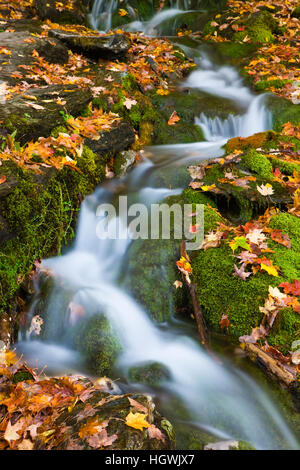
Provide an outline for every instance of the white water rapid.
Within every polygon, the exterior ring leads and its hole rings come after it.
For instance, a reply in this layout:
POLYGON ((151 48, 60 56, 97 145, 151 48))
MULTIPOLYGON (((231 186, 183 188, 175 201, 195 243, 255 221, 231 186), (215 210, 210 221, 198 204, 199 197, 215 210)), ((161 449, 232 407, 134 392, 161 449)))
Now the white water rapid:
MULTIPOLYGON (((230 67, 217 67, 206 57, 199 65, 199 69, 191 74, 183 86, 230 99, 244 109, 241 115, 228 117, 225 121, 200 115, 197 121, 204 131, 207 141, 198 143, 155 147, 150 148, 151 160, 147 159, 121 180, 106 182, 84 201, 81 210, 75 243, 68 253, 62 256, 43 261, 43 266, 53 271, 56 282, 45 303, 45 333, 42 341, 27 331, 27 340, 20 340, 18 347, 29 361, 40 366, 46 365, 58 372, 82 371, 79 354, 70 347, 69 335, 73 325, 67 313, 69 300, 84 307, 85 315, 93 316, 100 311, 105 313, 118 333, 123 349, 118 361, 118 368, 127 379, 129 368, 146 362, 158 362, 167 368, 170 378, 160 386, 164 394, 178 397, 190 412, 194 426, 206 430, 218 437, 248 440, 256 449, 300 449, 299 444, 282 416, 280 410, 267 393, 260 388, 250 377, 225 361, 220 365, 206 353, 196 341, 171 326, 163 328, 153 323, 144 309, 126 292, 120 286, 119 279, 123 274, 130 246, 133 242, 126 238, 127 226, 120 224, 121 237, 113 240, 100 240, 96 235, 96 228, 100 218, 96 216, 97 205, 104 203, 117 203, 118 195, 126 193, 132 202, 141 201, 150 204, 180 192, 158 186, 156 178, 162 168, 185 167, 189 161, 196 162, 223 154, 222 146, 230 136, 248 135, 271 127, 270 115, 265 108, 263 96, 254 96, 243 84, 236 71, 230 67), (66 290, 69 296, 66 304, 66 290)), ((111 16, 115 2, 108 3, 100 0, 94 3, 94 18, 104 13, 104 5, 111 16)), ((36 297, 32 305, 32 315, 40 296, 38 284, 36 297)), ((155 297, 155 285, 161 281, 153 276, 153 294, 155 297)), ((123 220, 124 214, 118 213, 119 220, 123 220)))

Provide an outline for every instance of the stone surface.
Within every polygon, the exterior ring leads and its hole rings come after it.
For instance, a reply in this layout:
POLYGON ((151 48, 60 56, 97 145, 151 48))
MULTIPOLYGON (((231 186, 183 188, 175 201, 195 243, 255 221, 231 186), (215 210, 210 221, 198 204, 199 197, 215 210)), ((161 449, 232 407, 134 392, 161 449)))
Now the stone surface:
POLYGON ((0 32, 0 38, 1 50, 5 49, 9 52, 7 54, 1 53, 1 59, 2 65, 0 73, 0 79, 13 84, 16 80, 11 75, 12 73, 17 71, 21 72, 25 70, 18 66, 27 66, 33 64, 36 60, 35 55, 35 51, 49 63, 65 64, 68 60, 68 50, 62 43, 54 38, 42 38, 32 37, 29 31, 17 31, 13 33, 9 32, 0 32))
POLYGON ((121 177, 125 175, 128 171, 134 164, 136 160, 136 152, 132 150, 126 150, 128 151, 123 151, 118 154, 115 158, 114 165, 114 170, 115 174, 117 177, 121 177))
POLYGON ((47 136, 53 128, 60 124, 64 121, 61 111, 71 115, 76 115, 89 103, 92 98, 91 92, 88 88, 82 89, 72 85, 68 85, 67 89, 73 92, 66 91, 66 85, 52 85, 28 90, 27 95, 17 95, 0 107, 0 120, 4 120, 4 124, 1 130, 2 135, 17 131, 16 140, 22 144, 42 136, 47 136), (59 97, 64 104, 64 107, 56 102, 59 97), (32 95, 33 100, 27 98, 32 95))
POLYGON ((214 443, 208 443, 208 444, 204 446, 204 450, 222 451, 227 450, 233 450, 233 449, 237 450, 239 446, 239 442, 235 440, 225 440, 227 441, 222 441, 214 443))
POLYGON ((52 30, 48 32, 50 36, 60 40, 68 46, 72 50, 83 54, 84 55, 95 58, 105 58, 113 56, 120 56, 126 54, 130 47, 130 44, 125 35, 117 34, 102 36, 82 36, 78 34, 74 34, 58 30, 52 30))
POLYGON ((127 122, 121 121, 120 123, 111 129, 107 132, 101 132, 99 140, 85 139, 86 143, 93 151, 99 155, 103 155, 109 152, 116 153, 124 150, 134 143, 135 138, 135 134, 133 129, 131 125, 127 122))

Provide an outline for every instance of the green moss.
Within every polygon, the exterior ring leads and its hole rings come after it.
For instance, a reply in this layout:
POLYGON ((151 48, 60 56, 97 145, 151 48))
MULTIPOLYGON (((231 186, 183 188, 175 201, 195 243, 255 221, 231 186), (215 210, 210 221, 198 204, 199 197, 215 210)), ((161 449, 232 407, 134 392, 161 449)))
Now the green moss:
POLYGON ((179 241, 158 239, 160 240, 137 240, 133 245, 130 252, 130 259, 128 269, 128 277, 126 281, 126 286, 132 294, 145 308, 154 320, 158 323, 164 322, 172 317, 177 306, 184 304, 185 293, 184 289, 177 289, 172 285, 178 278, 178 271, 176 265, 176 260, 179 259, 179 241), (153 289, 153 279, 159 279, 159 283, 153 289))
POLYGON ((271 87, 277 89, 281 88, 287 84, 288 83, 292 83, 292 80, 285 80, 279 79, 276 79, 272 80, 262 80, 255 83, 254 87, 256 91, 262 91, 267 89, 271 87))
POLYGON ((156 386, 160 385, 165 381, 170 378, 169 373, 165 366, 159 363, 148 363, 139 366, 131 367, 129 371, 129 378, 131 382, 136 382, 145 384, 151 386, 156 386))
POLYGON ((203 309, 206 320, 209 326, 216 331, 220 331, 220 322, 222 314, 227 312, 231 325, 228 332, 232 335, 238 336, 250 333, 252 328, 259 325, 262 315, 259 310, 259 306, 264 305, 264 301, 268 294, 268 288, 270 284, 276 285, 277 279, 262 273, 258 273, 254 276, 251 276, 246 282, 233 276, 235 259, 232 254, 232 250, 228 246, 223 244, 221 247, 208 249, 207 251, 199 251, 192 260, 193 272, 192 281, 196 283, 196 290, 199 301, 203 309))
MULTIPOLYGON (((264 305, 265 300, 268 296, 268 286, 277 286, 282 282, 290 282, 294 279, 298 279, 300 270, 300 220, 287 213, 280 213, 271 219, 269 226, 273 228, 289 234, 292 247, 289 249, 271 240, 268 241, 268 245, 274 252, 267 255, 280 270, 280 278, 271 276, 264 272, 259 272, 255 275, 251 275, 246 281, 233 276, 234 266, 237 262, 230 248, 225 242, 220 247, 208 249, 207 251, 199 250, 192 259, 193 274, 192 281, 196 283, 196 291, 206 319, 211 328, 220 331, 219 321, 226 310, 230 322, 229 335, 238 336, 250 333, 252 328, 260 324, 262 317, 259 307, 264 305)), ((281 312, 270 334, 270 343, 284 351, 288 351, 293 340, 299 338, 300 332, 300 324, 299 315, 287 308, 281 312)))
POLYGON ((51 132, 51 136, 55 138, 58 138, 59 134, 62 133, 68 133, 68 131, 66 127, 62 125, 55 127, 51 132))
POLYGON ((95 187, 105 176, 105 158, 101 159, 84 145, 82 156, 78 160, 78 167, 81 173, 65 166, 59 173, 53 169, 48 169, 46 174, 38 177, 30 172, 21 169, 12 162, 4 162, 2 168, 4 172, 9 173, 18 178, 19 182, 9 195, 0 200, 0 212, 7 222, 13 238, 3 245, 0 249, 0 309, 9 311, 14 297, 24 277, 28 273, 36 259, 59 254, 62 247, 74 237, 74 228, 79 208, 82 198, 93 191, 95 187))
POLYGON ((274 324, 268 337, 268 343, 273 346, 279 349, 283 354, 287 354, 291 349, 292 342, 297 339, 300 339, 300 319, 299 314, 294 311, 290 308, 287 308, 280 311, 277 316, 274 324))
POLYGON ((207 195, 204 193, 199 191, 195 191, 190 188, 188 188, 183 191, 182 196, 182 200, 184 204, 193 204, 193 210, 196 210, 196 204, 205 204, 204 211, 204 229, 205 233, 209 232, 216 229, 218 227, 218 223, 222 222, 222 218, 217 211, 213 210, 216 206, 215 202, 207 195))
POLYGON ((239 441, 239 445, 237 450, 256 450, 252 445, 245 441, 239 441))
POLYGON ((106 99, 101 97, 97 97, 93 99, 92 103, 93 107, 95 107, 99 109, 101 109, 105 112, 108 112, 109 110, 109 108, 108 103, 106 99))
POLYGON ((251 56, 256 50, 258 46, 257 44, 253 43, 252 44, 240 42, 224 42, 216 44, 216 48, 221 55, 235 62, 241 59, 251 56))
POLYGON ((273 179, 272 168, 272 164, 264 155, 259 153, 253 149, 250 149, 246 155, 242 156, 242 165, 249 169, 253 173, 260 176, 271 180, 273 179))
POLYGON ((290 122, 295 125, 300 125, 300 106, 292 103, 291 101, 283 98, 280 98, 274 95, 270 95, 267 101, 268 107, 272 113, 273 117, 273 129, 277 132, 281 132, 283 126, 286 122, 290 122))
POLYGON ((251 38, 253 42, 264 43, 273 42, 275 38, 273 34, 279 32, 279 28, 277 20, 274 18, 270 12, 262 10, 253 14, 247 19, 241 19, 240 21, 242 26, 246 26, 244 30, 240 32, 236 32, 233 36, 233 40, 238 41, 242 41, 247 36, 251 38))
POLYGON ((20 382, 30 380, 34 381, 34 377, 33 376, 29 371, 25 370, 21 370, 14 374, 12 381, 15 385, 16 384, 20 382))
POLYGON ((248 28, 241 32, 236 32, 233 37, 234 42, 235 41, 242 41, 244 40, 246 36, 250 37, 252 41, 259 43, 267 43, 274 42, 275 38, 270 29, 267 27, 263 25, 256 25, 254 26, 249 26, 248 28))
POLYGON ((290 238, 293 250, 300 252, 300 219, 288 213, 282 212, 272 218, 269 224, 271 228, 283 231, 284 233, 288 233, 290 238))
POLYGON ((110 374, 114 368, 115 363, 118 356, 122 349, 119 339, 113 327, 105 315, 97 315, 89 319, 82 325, 80 325, 80 330, 76 339, 76 343, 79 350, 84 356, 91 371, 100 377, 110 374))
POLYGON ((276 158, 271 157, 269 160, 274 170, 277 168, 284 174, 287 175, 293 175, 294 171, 299 172, 300 170, 300 164, 293 163, 276 158))

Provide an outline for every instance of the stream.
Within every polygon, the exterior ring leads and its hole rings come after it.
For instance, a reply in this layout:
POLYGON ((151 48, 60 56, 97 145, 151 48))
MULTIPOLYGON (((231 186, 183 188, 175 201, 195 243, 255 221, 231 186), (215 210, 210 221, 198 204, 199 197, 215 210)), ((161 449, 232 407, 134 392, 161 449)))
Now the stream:
MULTIPOLYGON (((266 95, 254 95, 244 84, 237 71, 231 66, 217 64, 206 50, 198 49, 194 51, 189 48, 188 53, 194 55, 198 68, 181 84, 181 88, 193 88, 213 95, 232 100, 241 110, 240 115, 231 115, 225 120, 209 117, 203 112, 195 121, 202 128, 206 141, 189 144, 167 145, 147 148, 143 162, 121 179, 107 181, 83 202, 79 218, 75 242, 62 256, 42 261, 42 266, 53 273, 55 281, 45 303, 45 331, 41 340, 29 331, 21 333, 17 348, 30 363, 39 367, 47 366, 47 373, 88 373, 80 355, 74 348, 72 337, 73 320, 68 312, 65 298, 67 289, 72 302, 83 307, 86 316, 94 316, 100 311, 105 314, 117 332, 123 347, 118 359, 117 367, 118 375, 111 379, 121 378, 119 385, 127 390, 137 389, 151 393, 170 421, 186 428, 191 431, 196 430, 217 440, 230 439, 246 440, 257 449, 300 449, 291 418, 292 408, 287 414, 282 399, 277 399, 274 386, 254 372, 254 366, 249 365, 247 361, 234 354, 234 347, 228 344, 224 347, 228 353, 222 354, 221 340, 217 338, 213 341, 215 351, 222 360, 221 365, 205 352, 199 343, 194 326, 175 319, 167 325, 156 325, 147 313, 124 289, 128 261, 134 241, 130 237, 125 215, 118 205, 118 195, 127 195, 131 204, 138 202, 150 207, 154 203, 159 203, 169 196, 180 193, 182 189, 172 184, 172 189, 160 186, 160 171, 183 168, 190 164, 221 156, 223 152, 223 146, 230 137, 247 136, 272 128, 272 117, 264 103, 266 95), (168 378, 159 386, 152 388, 136 383, 130 383, 129 368, 146 363, 160 363, 168 372, 168 378), (97 207, 103 203, 115 205, 118 220, 119 236, 115 239, 106 238, 99 228, 99 218, 96 214, 97 207)), ((107 29, 111 26, 111 17, 119 2, 111 2, 95 1, 92 16, 92 27, 107 29)), ((188 2, 184 5, 175 4, 173 8, 157 15, 145 25, 133 16, 131 27, 153 32, 166 17, 178 14, 179 8, 190 8, 188 2)), ((33 316, 41 295, 40 285, 37 281, 35 297, 28 316, 33 316)), ((161 281, 153 276, 153 295, 155 295, 155 285, 161 281)))

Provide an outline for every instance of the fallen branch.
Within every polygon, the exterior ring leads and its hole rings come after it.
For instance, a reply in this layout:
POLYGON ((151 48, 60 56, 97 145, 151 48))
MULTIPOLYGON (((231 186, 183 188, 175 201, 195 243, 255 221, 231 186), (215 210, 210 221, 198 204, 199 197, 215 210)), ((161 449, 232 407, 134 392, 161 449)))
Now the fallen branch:
POLYGON ((254 362, 264 369, 264 370, 271 378, 279 380, 280 383, 291 389, 296 382, 296 375, 292 370, 289 370, 279 361, 270 356, 267 352, 263 351, 260 347, 254 344, 248 343, 242 343, 241 347, 246 353, 249 358, 254 362))
MULTIPOLYGON (((183 276, 184 281, 189 291, 191 298, 193 307, 194 315, 197 325, 200 336, 201 342, 204 347, 209 354, 220 364, 222 363, 219 358, 215 355, 211 349, 210 344, 208 333, 203 313, 196 294, 196 285, 192 283, 187 280, 186 276, 183 276)), ((185 249, 185 241, 183 241, 180 246, 180 255, 185 258, 189 260, 189 257, 185 249)))

